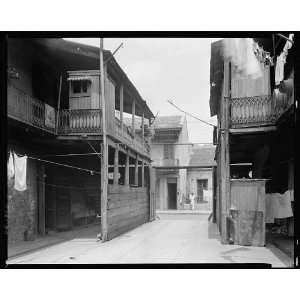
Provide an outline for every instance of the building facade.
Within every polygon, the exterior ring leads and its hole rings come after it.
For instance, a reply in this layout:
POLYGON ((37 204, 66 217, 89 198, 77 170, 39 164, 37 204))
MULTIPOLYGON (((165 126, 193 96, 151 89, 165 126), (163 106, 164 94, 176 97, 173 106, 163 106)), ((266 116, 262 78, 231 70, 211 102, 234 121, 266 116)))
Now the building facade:
POLYGON ((187 172, 186 168, 179 168, 182 166, 188 166, 191 146, 189 144, 186 116, 165 116, 157 117, 153 123, 154 133, 152 139, 151 154, 151 158, 153 161, 153 166, 156 171, 156 183, 155 187, 156 203, 156 209, 160 210, 177 209, 183 209, 187 196, 187 172))
POLYGON ((17 155, 13 161, 16 173, 8 176, 8 242, 13 243, 24 240, 32 240, 53 231, 71 230, 77 226, 98 222, 103 240, 107 240, 154 218, 154 209, 150 189, 151 168, 150 143, 142 131, 136 134, 135 127, 136 115, 148 124, 153 115, 148 106, 109 51, 103 51, 104 70, 103 74, 105 111, 100 86, 100 63, 99 48, 58 39, 38 38, 30 39, 8 38, 7 110, 8 114, 8 155, 17 155), (16 181, 20 180, 20 174, 17 170, 20 157, 25 157, 27 169, 25 178, 27 187, 23 190, 16 188, 16 181), (103 157, 103 116, 106 120, 106 161, 103 157), (125 125, 123 118, 124 113, 130 114, 132 129, 125 125), (107 191, 105 198, 101 192, 101 185, 107 191))
POLYGON ((216 198, 216 207, 215 216, 223 242, 244 245, 264 246, 269 225, 273 226, 279 219, 291 222, 293 218, 293 162, 294 156, 293 149, 294 73, 293 61, 294 57, 293 35, 286 36, 271 34, 264 39, 227 39, 213 43, 211 49, 211 85, 210 102, 211 116, 217 115, 218 119, 216 157, 217 167, 214 171, 214 176, 217 180, 214 191, 216 198), (280 60, 283 56, 286 62, 281 64, 280 60), (276 39, 277 49, 273 46, 276 39))
POLYGON ((215 150, 215 146, 210 145, 201 146, 193 145, 191 155, 189 163, 189 167, 187 170, 187 194, 193 193, 195 196, 195 209, 197 210, 212 211, 213 207, 213 168, 215 164, 214 158, 215 150))

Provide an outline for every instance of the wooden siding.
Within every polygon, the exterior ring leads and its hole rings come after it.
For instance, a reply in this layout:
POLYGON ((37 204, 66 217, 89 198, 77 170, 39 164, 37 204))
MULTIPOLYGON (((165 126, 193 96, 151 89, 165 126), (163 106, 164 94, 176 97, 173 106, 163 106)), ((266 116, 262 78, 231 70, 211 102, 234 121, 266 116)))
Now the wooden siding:
POLYGON ((108 203, 107 212, 108 238, 109 240, 142 224, 149 221, 150 209, 149 197, 147 188, 138 187, 120 186, 108 186, 108 203))

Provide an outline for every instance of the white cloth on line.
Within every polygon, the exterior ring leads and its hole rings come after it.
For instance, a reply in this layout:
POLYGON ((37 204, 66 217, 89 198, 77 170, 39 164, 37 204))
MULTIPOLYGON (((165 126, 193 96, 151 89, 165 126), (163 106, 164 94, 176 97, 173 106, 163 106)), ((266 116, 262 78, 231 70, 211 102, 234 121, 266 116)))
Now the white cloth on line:
POLYGON ((275 84, 278 85, 279 85, 282 80, 283 82, 284 76, 284 65, 286 62, 286 53, 284 52, 282 52, 277 58, 275 70, 275 84))
POLYGON ((26 180, 27 166, 27 156, 19 157, 14 153, 15 171, 15 181, 14 186, 15 190, 20 191, 25 191, 27 188, 26 180))
POLYGON ((9 179, 13 178, 15 173, 14 166, 13 156, 11 152, 10 151, 9 157, 8 164, 7 168, 8 178, 9 179))
POLYGON ((279 218, 277 219, 292 217, 293 215, 291 204, 291 201, 293 201, 293 195, 292 191, 288 190, 283 194, 277 193, 268 194, 267 193, 265 198, 266 202, 266 211, 265 222, 268 223, 274 223, 274 218, 279 218))

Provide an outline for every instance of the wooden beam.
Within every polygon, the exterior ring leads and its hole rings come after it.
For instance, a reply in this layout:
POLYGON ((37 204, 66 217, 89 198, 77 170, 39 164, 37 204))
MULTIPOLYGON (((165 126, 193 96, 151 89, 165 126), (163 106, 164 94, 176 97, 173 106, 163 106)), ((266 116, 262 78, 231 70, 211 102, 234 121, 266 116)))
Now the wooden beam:
POLYGON ((231 75, 230 64, 227 60, 224 63, 224 87, 223 93, 224 97, 221 102, 221 121, 220 150, 220 162, 221 166, 220 170, 220 174, 221 212, 221 237, 222 243, 227 243, 227 217, 229 216, 230 194, 230 172, 229 141, 229 101, 230 93, 231 75))
POLYGON ((114 160, 114 172, 113 183, 114 185, 118 185, 118 181, 119 169, 118 164, 119 166, 119 153, 118 146, 115 147, 114 160))
POLYGON ((145 170, 144 169, 145 165, 143 159, 142 162, 142 167, 141 165, 142 169, 142 179, 141 186, 144 187, 145 185, 145 177, 144 179, 145 175, 145 171, 144 173, 145 170))
POLYGON ((134 182, 135 185, 138 185, 138 155, 136 155, 135 165, 135 169, 134 182))
POLYGON ((125 167, 125 174, 124 185, 130 186, 129 185, 129 156, 127 152, 126 156, 125 167))
POLYGON ((103 38, 100 38, 100 93, 102 108, 102 129, 103 137, 102 150, 101 173, 101 200, 100 198, 101 204, 101 234, 103 242, 107 240, 108 227, 107 220, 107 195, 108 173, 108 147, 107 143, 106 122, 106 108, 104 88, 105 88, 105 78, 103 52, 103 38))
POLYGON ((121 85, 120 88, 120 118, 121 128, 121 132, 123 132, 123 118, 124 102, 124 92, 123 85, 121 85))
POLYGON ((62 81, 62 75, 60 75, 59 84, 59 89, 58 100, 57 109, 56 120, 56 124, 55 131, 56 129, 56 134, 58 133, 59 117, 60 109, 61 97, 62 81))
POLYGON ((132 105, 132 127, 133 135, 135 138, 135 111, 136 109, 135 100, 133 100, 132 105))
POLYGON ((277 126, 265 126, 263 127, 257 127, 239 128, 233 128, 229 129, 229 132, 232 134, 249 134, 253 133, 266 132, 275 131, 277 130, 277 126))
POLYGON ((145 136, 144 127, 144 112, 142 115, 142 124, 141 122, 142 130, 142 139, 144 145, 144 134, 145 136))

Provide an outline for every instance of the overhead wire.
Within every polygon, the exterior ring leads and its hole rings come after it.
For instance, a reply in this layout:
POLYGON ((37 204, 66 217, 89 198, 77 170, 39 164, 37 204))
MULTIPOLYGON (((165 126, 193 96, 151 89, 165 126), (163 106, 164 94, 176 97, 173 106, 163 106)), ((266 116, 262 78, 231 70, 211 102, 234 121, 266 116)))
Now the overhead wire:
POLYGON ((201 119, 194 115, 188 112, 183 110, 176 105, 170 100, 166 101, 168 102, 177 109, 182 112, 194 118, 207 125, 214 127, 215 127, 217 126, 213 124, 201 119))

